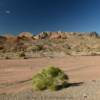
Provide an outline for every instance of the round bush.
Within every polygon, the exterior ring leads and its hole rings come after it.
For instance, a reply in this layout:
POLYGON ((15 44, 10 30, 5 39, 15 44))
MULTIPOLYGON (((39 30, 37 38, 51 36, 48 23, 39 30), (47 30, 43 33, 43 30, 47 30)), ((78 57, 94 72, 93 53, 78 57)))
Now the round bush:
POLYGON ((67 86, 68 82, 68 77, 63 71, 58 68, 52 66, 50 67, 49 67, 45 69, 44 69, 39 73, 33 76, 32 80, 32 84, 33 90, 46 90, 44 89, 56 90, 60 89, 60 88, 65 86, 62 86, 66 84, 67 86))

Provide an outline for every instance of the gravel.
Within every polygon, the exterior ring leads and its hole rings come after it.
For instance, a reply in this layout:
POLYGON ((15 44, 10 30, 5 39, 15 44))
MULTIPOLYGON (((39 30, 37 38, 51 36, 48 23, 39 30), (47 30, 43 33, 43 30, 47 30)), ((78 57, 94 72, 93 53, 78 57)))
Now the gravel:
POLYGON ((39 90, 38 92, 30 90, 22 91, 18 93, 14 94, 15 93, 9 94, 4 93, 0 94, 0 100, 100 100, 100 80, 92 80, 90 81, 86 81, 82 83, 73 83, 70 85, 69 86, 69 87, 63 89, 55 92, 56 91, 48 91, 48 90, 40 92, 39 90))

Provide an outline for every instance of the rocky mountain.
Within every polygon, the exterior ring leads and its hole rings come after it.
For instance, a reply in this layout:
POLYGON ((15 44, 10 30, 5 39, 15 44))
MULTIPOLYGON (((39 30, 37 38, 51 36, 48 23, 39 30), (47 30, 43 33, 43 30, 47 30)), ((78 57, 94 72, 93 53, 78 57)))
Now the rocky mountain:
POLYGON ((80 32, 42 32, 36 35, 32 35, 34 34, 27 32, 23 32, 16 36, 10 35, 0 36, 0 56, 4 57, 3 56, 4 53, 10 55, 8 54, 12 55, 13 53, 13 55, 17 54, 21 56, 22 56, 19 54, 24 52, 23 56, 28 55, 31 56, 37 53, 43 55, 60 55, 99 55, 100 53, 100 36, 95 32, 82 33, 80 32))

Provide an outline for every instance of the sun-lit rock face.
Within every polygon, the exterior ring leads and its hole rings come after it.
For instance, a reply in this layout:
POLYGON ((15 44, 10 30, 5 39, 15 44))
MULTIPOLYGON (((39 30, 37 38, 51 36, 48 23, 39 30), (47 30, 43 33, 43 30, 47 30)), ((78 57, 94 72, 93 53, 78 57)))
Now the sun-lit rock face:
POLYGON ((28 32, 23 32, 18 35, 20 37, 32 38, 33 34, 32 36, 32 33, 28 32))
POLYGON ((42 32, 34 36, 34 39, 38 40, 39 39, 45 39, 50 38, 48 37, 52 34, 49 32, 42 32))
POLYGON ((65 34, 66 33, 60 32, 43 32, 39 34, 33 37, 38 40, 39 39, 66 39, 67 38, 65 34))
POLYGON ((38 40, 41 39, 65 39, 75 37, 88 37, 86 38, 91 37, 89 38, 93 37, 97 37, 98 36, 96 32, 91 32, 87 33, 83 32, 42 32, 34 36, 34 39, 38 40))
POLYGON ((35 35, 33 38, 33 39, 38 40, 40 39, 40 36, 39 35, 35 35))
POLYGON ((61 34, 57 33, 58 32, 53 32, 50 37, 50 39, 60 39, 61 38, 61 34))

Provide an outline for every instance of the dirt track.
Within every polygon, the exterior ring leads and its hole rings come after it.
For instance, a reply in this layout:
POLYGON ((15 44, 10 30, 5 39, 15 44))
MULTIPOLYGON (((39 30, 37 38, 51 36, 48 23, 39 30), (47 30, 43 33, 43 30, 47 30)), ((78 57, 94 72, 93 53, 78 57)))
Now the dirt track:
POLYGON ((12 60, 0 60, 0 93, 3 93, 16 92, 24 90, 28 88, 31 88, 31 84, 30 80, 35 73, 40 70, 41 70, 41 68, 49 66, 47 65, 52 65, 57 66, 61 68, 69 75, 70 81, 71 82, 82 82, 90 80, 96 80, 100 79, 100 56, 66 56, 68 57, 54 58, 38 58, 30 59, 12 60))

